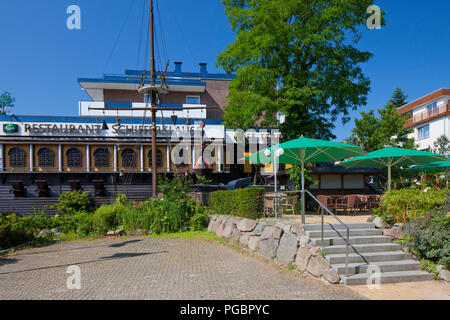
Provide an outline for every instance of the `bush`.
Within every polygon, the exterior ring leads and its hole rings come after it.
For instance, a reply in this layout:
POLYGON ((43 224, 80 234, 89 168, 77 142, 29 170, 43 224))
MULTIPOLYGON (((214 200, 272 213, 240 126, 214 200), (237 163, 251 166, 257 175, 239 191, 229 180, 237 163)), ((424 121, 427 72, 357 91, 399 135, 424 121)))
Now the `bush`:
POLYGON ((209 214, 207 208, 202 206, 197 205, 196 211, 195 215, 190 219, 190 230, 193 231, 201 231, 205 229, 207 227, 210 220, 209 214))
POLYGON ((445 206, 447 197, 447 190, 435 190, 429 189, 427 192, 419 190, 409 189, 391 190, 383 196, 379 207, 373 213, 383 218, 388 223, 405 222, 425 215, 430 212, 440 211, 445 206))
POLYGON ((58 202, 55 206, 57 209, 59 214, 66 215, 73 215, 78 212, 92 212, 95 208, 91 200, 88 196, 88 192, 80 190, 61 194, 59 197, 58 202))
POLYGON ((263 217, 264 213, 264 188, 257 188, 253 187, 251 188, 239 189, 231 191, 217 191, 210 194, 209 201, 209 206, 214 214, 229 215, 248 218, 251 219, 257 219, 263 217))
POLYGON ((436 214, 428 214, 424 216, 413 220, 405 226, 405 231, 404 244, 420 258, 426 259, 443 265, 448 269, 450 268, 450 217, 445 213, 438 213, 436 214))
POLYGON ((95 232, 94 227, 93 218, 93 214, 89 212, 78 212, 73 215, 73 220, 76 226, 76 230, 75 231, 80 234, 87 235, 91 234, 95 232))
POLYGON ((122 211, 123 213, 124 207, 120 201, 116 201, 114 205, 104 205, 98 208, 95 213, 93 217, 93 227, 95 232, 100 233, 105 233, 111 230, 115 230, 120 223, 121 219, 122 211))
POLYGON ((34 240, 33 234, 27 231, 27 227, 23 220, 19 217, 13 214, 13 215, 4 216, 0 216, 0 250, 7 249, 23 244, 30 241, 34 240))

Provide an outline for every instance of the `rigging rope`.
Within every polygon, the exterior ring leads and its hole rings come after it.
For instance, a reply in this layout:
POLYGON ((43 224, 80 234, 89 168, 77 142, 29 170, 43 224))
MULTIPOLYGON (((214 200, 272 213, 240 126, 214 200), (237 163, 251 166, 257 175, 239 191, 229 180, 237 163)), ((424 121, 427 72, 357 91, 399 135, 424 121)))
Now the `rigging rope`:
POLYGON ((127 13, 126 18, 123 24, 122 25, 120 30, 117 36, 116 40, 109 56, 106 63, 103 73, 105 73, 108 66, 116 48, 120 39, 122 33, 127 23, 131 12, 135 2, 135 0, 133 0, 131 3, 127 13))

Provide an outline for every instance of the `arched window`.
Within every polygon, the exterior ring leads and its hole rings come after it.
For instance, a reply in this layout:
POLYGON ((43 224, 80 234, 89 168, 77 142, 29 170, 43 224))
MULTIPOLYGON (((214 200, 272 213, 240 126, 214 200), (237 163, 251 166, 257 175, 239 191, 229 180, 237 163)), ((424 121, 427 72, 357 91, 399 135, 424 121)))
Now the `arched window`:
MULTIPOLYGON (((163 165, 163 154, 161 150, 157 149, 156 155, 157 163, 157 168, 161 168, 163 165)), ((148 154, 150 168, 152 168, 153 161, 152 160, 152 150, 150 150, 148 154)))
POLYGON ((25 162, 26 154, 24 150, 20 148, 16 147, 14 147, 9 150, 8 154, 10 167, 15 168, 21 168, 25 167, 25 162))
POLYGON ((129 168, 135 168, 136 166, 136 157, 137 159, 136 152, 132 149, 127 149, 123 150, 121 155, 122 157, 122 167, 129 168))
POLYGON ((67 162, 67 166, 69 167, 76 168, 81 168, 82 166, 82 154, 80 150, 76 148, 70 148, 66 153, 67 162))
POLYGON ((98 148, 94 153, 94 157, 95 167, 100 168, 108 168, 109 166, 109 152, 107 148, 98 148))
POLYGON ((41 148, 38 152, 38 166, 42 168, 53 168, 54 166, 54 153, 51 149, 47 148, 41 148))

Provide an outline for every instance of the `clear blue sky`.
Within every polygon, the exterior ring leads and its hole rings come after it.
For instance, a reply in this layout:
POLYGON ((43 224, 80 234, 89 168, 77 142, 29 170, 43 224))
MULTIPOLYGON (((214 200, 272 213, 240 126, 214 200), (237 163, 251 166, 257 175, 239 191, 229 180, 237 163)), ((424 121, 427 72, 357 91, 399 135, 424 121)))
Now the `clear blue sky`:
MULTIPOLYGON (((17 98, 14 114, 51 115, 77 115, 78 100, 89 99, 76 82, 77 77, 99 77, 104 73, 121 73, 125 69, 133 69, 137 67, 138 50, 143 0, 41 0, 26 0, 22 1, 0 1, 0 92, 9 91, 17 98), (73 3, 80 6, 82 13, 82 29, 69 31, 66 27, 66 8, 73 3), (134 1, 129 18, 118 41, 118 34, 124 24, 130 4, 134 1)), ((450 27, 449 22, 450 0, 421 1, 417 0, 380 0, 376 3, 387 12, 387 24, 382 30, 366 31, 358 48, 371 51, 375 56, 362 67, 372 82, 367 104, 351 115, 358 116, 359 112, 382 107, 396 86, 400 86, 409 96, 410 101, 443 87, 450 87, 450 27)), ((207 62, 209 71, 215 72, 216 55, 235 39, 226 20, 224 9, 219 0, 158 0, 165 35, 168 57, 171 61, 183 61, 183 70, 198 70, 198 62, 207 62)), ((346 125, 336 123, 335 134, 340 141, 348 137, 353 126, 352 122, 346 125)))

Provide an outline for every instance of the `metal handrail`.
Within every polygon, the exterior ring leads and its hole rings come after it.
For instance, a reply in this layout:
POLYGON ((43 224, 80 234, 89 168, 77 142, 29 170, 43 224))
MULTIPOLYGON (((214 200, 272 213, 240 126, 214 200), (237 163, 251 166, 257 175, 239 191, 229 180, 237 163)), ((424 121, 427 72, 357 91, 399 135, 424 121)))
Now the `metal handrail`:
MULTIPOLYGON (((350 238, 350 227, 342 221, 325 206, 310 192, 307 190, 304 191, 309 195, 318 203, 321 208, 321 233, 322 247, 324 244, 324 210, 325 210, 332 216, 347 229, 347 239, 343 239, 346 241, 346 248, 345 269, 345 274, 347 278, 348 276, 348 258, 349 254, 350 238)), ((336 233, 339 235, 339 232, 336 233)))

